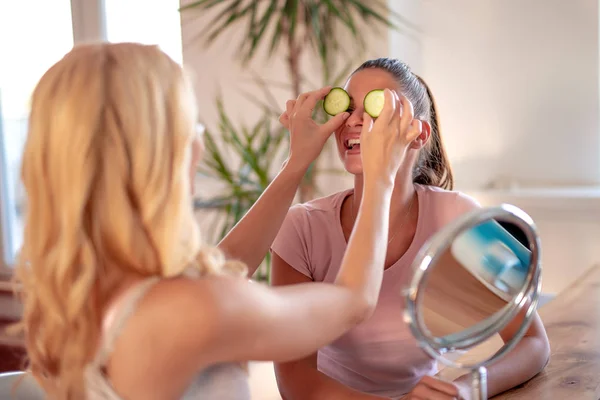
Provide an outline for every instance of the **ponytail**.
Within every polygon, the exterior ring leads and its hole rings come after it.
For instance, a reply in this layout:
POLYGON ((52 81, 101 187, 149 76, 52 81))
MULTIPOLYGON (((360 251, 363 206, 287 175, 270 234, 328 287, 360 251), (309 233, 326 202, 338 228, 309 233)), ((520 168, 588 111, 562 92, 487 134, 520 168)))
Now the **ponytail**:
POLYGON ((424 88, 429 99, 430 107, 430 115, 431 135, 428 141, 422 150, 414 170, 413 177, 413 182, 420 184, 439 187, 446 190, 452 190, 454 186, 454 179, 450 163, 444 147, 440 132, 440 127, 438 114, 435 100, 428 86, 421 77, 415 75, 424 88))

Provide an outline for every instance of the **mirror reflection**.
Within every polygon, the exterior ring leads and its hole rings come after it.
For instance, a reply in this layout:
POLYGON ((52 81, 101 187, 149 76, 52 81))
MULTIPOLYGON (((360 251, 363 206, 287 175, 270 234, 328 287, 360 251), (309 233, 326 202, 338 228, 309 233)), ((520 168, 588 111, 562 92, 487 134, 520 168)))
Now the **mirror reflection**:
POLYGON ((424 326, 437 341, 444 343, 456 343, 463 339, 479 335, 502 318, 508 305, 523 289, 531 263, 531 247, 524 232, 515 224, 491 218, 458 234, 443 251, 436 255, 429 268, 429 272, 422 285, 423 294, 418 307, 424 326))

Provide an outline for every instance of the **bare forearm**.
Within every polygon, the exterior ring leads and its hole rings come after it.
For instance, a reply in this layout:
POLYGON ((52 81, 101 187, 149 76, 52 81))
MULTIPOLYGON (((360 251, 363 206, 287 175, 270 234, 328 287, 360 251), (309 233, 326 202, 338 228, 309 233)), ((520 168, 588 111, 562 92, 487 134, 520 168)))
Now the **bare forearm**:
MULTIPOLYGON (((383 275, 388 231, 388 219, 393 185, 376 183, 372 185, 365 185, 361 206, 353 231, 350 237, 347 249, 338 274, 334 283, 350 289, 349 293, 352 299, 359 302, 363 306, 352 306, 350 310, 356 315, 352 318, 353 323, 363 320, 375 307, 383 275), (356 310, 365 310, 367 314, 361 311, 357 315, 356 310)), ((342 384, 328 377, 317 370, 315 361, 305 361, 279 366, 277 370, 280 381, 280 389, 285 400, 340 399, 349 400, 370 400, 381 399, 381 397, 361 393, 342 384)), ((338 307, 340 313, 342 308, 338 307)))
MULTIPOLYGON (((546 342, 537 337, 529 337, 525 336, 515 347, 510 353, 491 365, 487 367, 488 379, 488 396, 491 397, 511 389, 523 383, 537 375, 545 366, 548 361, 550 351, 546 342)), ((471 379, 470 375, 464 375, 456 379, 457 382, 464 383, 470 385, 471 379)))
POLYGON ((235 259, 243 262, 247 265, 249 275, 253 275, 266 255, 280 228, 292 202, 298 187, 306 170, 305 168, 292 166, 288 162, 247 213, 226 236, 218 245, 228 258, 235 259))
POLYGON ((336 282, 359 291, 358 295, 376 303, 381 283, 385 260, 389 220, 389 213, 393 184, 374 184, 365 185, 361 207, 346 250, 336 282), (367 265, 376 266, 367 268, 367 265))
POLYGON ((296 367, 292 367, 295 371, 293 375, 288 375, 291 371, 281 372, 278 371, 278 376, 280 391, 284 400, 318 400, 322 399, 335 400, 380 400, 389 398, 368 394, 362 393, 338 382, 322 373, 316 369, 308 366, 301 365, 296 372, 296 367))

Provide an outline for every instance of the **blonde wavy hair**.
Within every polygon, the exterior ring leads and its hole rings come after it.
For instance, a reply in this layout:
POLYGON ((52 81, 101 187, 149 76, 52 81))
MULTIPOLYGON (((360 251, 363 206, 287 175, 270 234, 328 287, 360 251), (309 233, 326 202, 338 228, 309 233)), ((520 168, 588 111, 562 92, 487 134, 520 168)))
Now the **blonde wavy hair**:
POLYGON ((201 249, 199 230, 193 212, 189 174, 192 142, 196 133, 196 105, 191 84, 180 66, 157 47, 131 43, 78 45, 44 74, 34 91, 22 166, 22 178, 27 195, 24 240, 18 259, 16 281, 22 285, 23 317, 20 325, 24 333, 29 370, 52 398, 67 399, 84 398, 83 369, 94 357, 100 339, 103 310, 126 273, 133 273, 142 276, 177 276, 193 265, 202 275, 229 272, 242 275, 243 270, 238 263, 226 263, 222 254, 214 249, 201 249))

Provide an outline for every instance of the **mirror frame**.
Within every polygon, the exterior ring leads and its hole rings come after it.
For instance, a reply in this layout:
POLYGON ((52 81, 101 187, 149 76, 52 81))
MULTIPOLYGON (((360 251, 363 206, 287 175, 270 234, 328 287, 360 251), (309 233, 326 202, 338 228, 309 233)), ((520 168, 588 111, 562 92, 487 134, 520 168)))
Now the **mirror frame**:
POLYGON ((475 209, 446 225, 424 244, 417 254, 412 265, 413 276, 409 287, 402 292, 405 302, 404 319, 421 348, 429 355, 447 366, 464 369, 477 369, 503 356, 513 348, 525 334, 531 322, 532 314, 536 311, 541 289, 541 242, 535 225, 531 217, 519 208, 508 204, 501 204, 500 206, 475 209), (423 285, 431 270, 430 268, 458 234, 490 219, 496 219, 514 224, 523 230, 529 242, 531 253, 530 267, 523 286, 517 295, 499 313, 489 325, 479 329, 476 334, 451 344, 443 340, 433 337, 425 325, 422 317, 418 311, 418 307, 424 295, 423 285), (444 354, 458 350, 467 350, 486 341, 505 327, 520 313, 528 301, 532 301, 525 314, 523 322, 514 336, 490 357, 480 362, 469 364, 447 359, 444 354))

